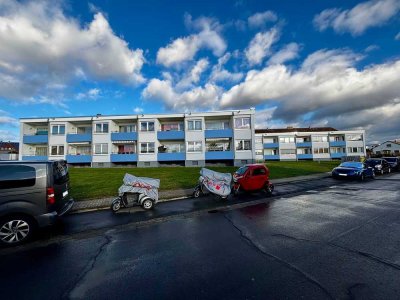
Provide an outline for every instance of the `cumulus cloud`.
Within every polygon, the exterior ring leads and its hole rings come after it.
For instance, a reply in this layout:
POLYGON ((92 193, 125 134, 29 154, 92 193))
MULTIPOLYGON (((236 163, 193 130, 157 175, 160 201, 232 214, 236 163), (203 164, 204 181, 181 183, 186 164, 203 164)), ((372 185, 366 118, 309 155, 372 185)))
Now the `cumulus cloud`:
POLYGON ((226 54, 218 59, 218 63, 214 66, 213 65, 212 71, 210 77, 210 81, 213 82, 235 83, 239 81, 244 77, 243 73, 239 72, 231 72, 227 70, 224 66, 232 56, 230 53, 226 53, 226 54))
MULTIPOLYGON (((222 108, 252 106, 270 103, 274 103, 277 107, 272 117, 288 122, 301 121, 305 115, 309 115, 309 121, 314 123, 324 120, 332 120, 343 114, 354 114, 361 115, 367 110, 379 109, 383 121, 388 115, 391 107, 399 102, 399 93, 400 79, 398 75, 400 71, 400 60, 393 61, 382 64, 367 66, 360 70, 355 67, 364 56, 352 52, 347 49, 339 49, 335 50, 320 50, 308 56, 296 71, 284 65, 270 65, 259 71, 252 70, 248 72, 244 81, 222 94, 220 104, 222 108), (382 106, 388 109, 381 110, 382 106)), ((346 124, 338 121, 339 128, 346 128, 346 124)), ((370 121, 364 120, 359 126, 366 126, 370 121)))
POLYGON ((195 56, 200 49, 207 49, 212 51, 213 55, 218 56, 223 55, 227 47, 226 43, 220 33, 221 27, 219 23, 215 19, 203 17, 193 20, 190 15, 185 15, 185 23, 188 28, 197 31, 195 33, 185 37, 181 37, 176 39, 166 46, 158 49, 156 62, 167 67, 176 66, 183 62, 193 60, 195 56))
POLYGON ((245 50, 245 55, 250 66, 257 65, 261 63, 266 56, 270 55, 271 51, 270 50, 271 46, 277 41, 278 41, 280 36, 280 31, 275 27, 267 31, 257 33, 254 37, 250 42, 248 46, 245 50))
POLYGON ((126 42, 115 34, 103 14, 99 12, 95 14, 93 20, 83 27, 77 20, 65 15, 57 2, 39 1, 40 2, 30 1, 22 3, 12 0, 0 1, 0 98, 24 101, 32 101, 39 97, 58 90, 77 78, 86 78, 96 80, 115 80, 127 84, 136 84, 145 81, 140 71, 145 61, 142 49, 131 50, 126 42))
POLYGON ((400 32, 395 36, 395 40, 400 40, 400 32))
POLYGON ((249 17, 248 20, 249 27, 254 28, 262 27, 268 22, 274 22, 278 19, 276 14, 272 11, 268 10, 269 11, 261 12, 257 13, 249 17))
POLYGON ((273 55, 271 57, 268 62, 270 64, 281 64, 288 61, 292 60, 298 57, 298 53, 300 49, 300 46, 296 43, 290 43, 277 52, 273 55))
POLYGON ((94 100, 98 99, 98 98, 101 94, 101 90, 97 88, 93 88, 91 89, 90 89, 86 92, 81 92, 77 94, 76 99, 81 100, 94 100))
POLYGON ((17 126, 19 124, 18 120, 9 116, 3 115, 4 116, 0 116, 0 125, 2 125, 17 126))
POLYGON ((364 2, 357 5, 351 9, 344 10, 339 8, 326 9, 319 14, 315 16, 313 21, 314 25, 319 31, 323 31, 331 27, 335 32, 340 33, 348 32, 355 36, 363 34, 368 28, 381 26, 386 23, 396 15, 397 15, 400 10, 400 1, 396 0, 369 0, 371 1, 364 2))
POLYGON ((15 142, 19 141, 19 138, 17 133, 13 131, 7 130, 1 130, 0 128, 0 141, 15 141, 15 142))
POLYGON ((137 114, 142 113, 144 111, 143 108, 139 107, 136 107, 132 110, 137 114))

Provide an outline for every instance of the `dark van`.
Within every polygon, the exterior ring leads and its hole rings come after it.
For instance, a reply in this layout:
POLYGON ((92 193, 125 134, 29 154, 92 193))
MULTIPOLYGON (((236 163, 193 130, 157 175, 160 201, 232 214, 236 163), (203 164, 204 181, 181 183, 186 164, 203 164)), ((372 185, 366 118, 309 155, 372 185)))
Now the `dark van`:
POLYGON ((68 168, 64 161, 37 161, 33 162, 21 161, 7 161, 5 162, 0 162, 0 245, 15 245, 20 244, 30 239, 36 228, 47 226, 53 224, 57 217, 64 215, 72 208, 74 201, 70 198, 69 191, 69 179, 68 168))

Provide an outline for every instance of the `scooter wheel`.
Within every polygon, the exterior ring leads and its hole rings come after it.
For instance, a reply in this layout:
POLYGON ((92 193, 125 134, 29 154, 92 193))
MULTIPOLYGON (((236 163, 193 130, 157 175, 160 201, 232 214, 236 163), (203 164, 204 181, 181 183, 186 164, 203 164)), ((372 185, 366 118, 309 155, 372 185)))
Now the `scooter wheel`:
POLYGON ((112 212, 116 213, 121 207, 121 200, 119 199, 117 199, 113 201, 111 205, 111 208, 112 212))
POLYGON ((200 188, 195 188, 194 192, 193 193, 193 197, 195 198, 199 198, 201 194, 201 192, 200 188))
POLYGON ((146 210, 149 210, 153 209, 154 206, 154 202, 153 201, 149 199, 145 199, 142 204, 142 208, 146 210))

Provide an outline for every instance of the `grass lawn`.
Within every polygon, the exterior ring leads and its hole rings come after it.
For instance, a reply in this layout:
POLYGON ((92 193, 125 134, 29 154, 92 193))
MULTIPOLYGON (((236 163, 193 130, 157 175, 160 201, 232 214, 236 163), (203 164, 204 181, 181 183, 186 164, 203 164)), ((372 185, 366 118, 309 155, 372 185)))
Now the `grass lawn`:
MULTIPOLYGON (((117 195, 118 188, 122 184, 122 180, 125 173, 130 173, 136 176, 159 178, 161 181, 160 190, 167 190, 183 188, 191 188, 196 185, 199 175, 200 168, 184 167, 165 167, 161 168, 70 168, 71 191, 72 197, 76 200, 85 200, 112 196, 117 195)), ((292 162, 268 162, 267 165, 270 170, 271 179, 291 177, 331 171, 333 167, 340 163, 336 161, 326 161, 320 162, 310 161, 292 162)), ((219 172, 224 172, 233 173, 238 167, 211 167, 209 168, 219 172)))

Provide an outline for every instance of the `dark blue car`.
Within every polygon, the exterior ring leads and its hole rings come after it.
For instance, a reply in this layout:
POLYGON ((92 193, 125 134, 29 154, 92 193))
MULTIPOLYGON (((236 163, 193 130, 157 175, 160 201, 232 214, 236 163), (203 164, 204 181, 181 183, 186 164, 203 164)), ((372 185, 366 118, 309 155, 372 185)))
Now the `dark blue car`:
POLYGON ((337 179, 341 178, 352 179, 358 179, 362 181, 367 177, 371 178, 375 178, 375 173, 373 168, 369 167, 365 164, 360 162, 343 162, 337 167, 332 170, 332 177, 337 179))

